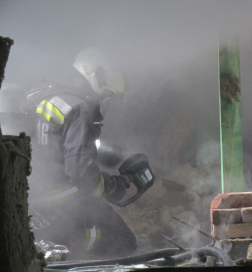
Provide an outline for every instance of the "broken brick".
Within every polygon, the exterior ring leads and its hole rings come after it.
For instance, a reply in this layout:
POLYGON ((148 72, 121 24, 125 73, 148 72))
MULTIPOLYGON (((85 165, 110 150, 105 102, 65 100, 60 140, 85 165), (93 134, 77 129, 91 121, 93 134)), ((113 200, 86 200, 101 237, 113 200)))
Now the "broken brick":
POLYGON ((250 192, 243 192, 241 193, 232 193, 220 194, 212 201, 211 205, 211 209, 230 209, 235 208, 252 207, 252 193, 250 192))
POLYGON ((242 208, 241 211, 242 218, 242 222, 247 223, 252 223, 252 207, 248 207, 250 208, 242 208))
POLYGON ((227 225, 228 224, 216 225, 211 224, 211 234, 216 238, 220 238, 224 239, 231 238, 243 238, 252 237, 252 223, 239 223, 235 224, 231 224, 227 225))
POLYGON ((232 224, 241 222, 242 220, 241 210, 239 209, 211 209, 210 212, 210 217, 211 223, 215 225, 226 224, 232 224))

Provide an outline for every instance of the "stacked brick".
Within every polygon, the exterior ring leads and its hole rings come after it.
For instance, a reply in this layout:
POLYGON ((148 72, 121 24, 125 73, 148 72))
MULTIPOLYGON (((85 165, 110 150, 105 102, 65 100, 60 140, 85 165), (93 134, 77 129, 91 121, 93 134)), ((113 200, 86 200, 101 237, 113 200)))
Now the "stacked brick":
POLYGON ((219 195, 212 201, 210 210, 211 230, 213 236, 220 239, 237 238, 243 238, 252 237, 252 192, 246 192, 242 193, 228 193, 219 195))

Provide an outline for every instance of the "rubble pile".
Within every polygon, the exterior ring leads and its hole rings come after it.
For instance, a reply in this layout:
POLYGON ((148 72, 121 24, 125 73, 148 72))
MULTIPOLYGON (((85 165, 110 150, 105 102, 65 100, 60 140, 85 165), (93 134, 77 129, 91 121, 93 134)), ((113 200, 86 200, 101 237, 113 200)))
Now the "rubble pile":
POLYGON ((157 175, 155 184, 140 198, 134 203, 125 208, 115 208, 121 215, 137 237, 140 251, 145 252, 149 250, 165 247, 175 247, 161 235, 164 234, 173 239, 183 246, 187 248, 204 246, 211 243, 210 239, 187 227, 172 218, 177 217, 192 225, 209 233, 211 232, 211 225, 209 217, 209 209, 212 201, 219 191, 218 185, 220 178, 220 172, 218 167, 211 167, 197 168, 193 167, 189 164, 185 164, 179 166, 169 173, 157 175))

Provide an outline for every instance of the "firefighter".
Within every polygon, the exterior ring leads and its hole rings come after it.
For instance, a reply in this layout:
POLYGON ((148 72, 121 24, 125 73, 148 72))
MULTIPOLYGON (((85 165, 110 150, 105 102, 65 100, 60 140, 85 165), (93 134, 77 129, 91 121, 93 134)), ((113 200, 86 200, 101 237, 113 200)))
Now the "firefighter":
POLYGON ((46 219, 46 227, 35 230, 35 241, 44 240, 67 246, 75 258, 105 257, 107 258, 124 256, 133 254, 136 249, 136 237, 120 216, 108 203, 116 203, 123 199, 126 191, 134 179, 134 173, 125 175, 112 175, 100 170, 97 161, 97 149, 95 143, 100 136, 103 117, 100 110, 108 100, 121 99, 126 87, 124 75, 113 63, 95 49, 87 48, 77 55, 74 67, 83 77, 84 83, 81 88, 69 88, 63 85, 51 82, 47 82, 27 93, 27 99, 36 119, 36 133, 31 133, 32 139, 32 174, 29 179, 30 187, 29 205, 46 219))

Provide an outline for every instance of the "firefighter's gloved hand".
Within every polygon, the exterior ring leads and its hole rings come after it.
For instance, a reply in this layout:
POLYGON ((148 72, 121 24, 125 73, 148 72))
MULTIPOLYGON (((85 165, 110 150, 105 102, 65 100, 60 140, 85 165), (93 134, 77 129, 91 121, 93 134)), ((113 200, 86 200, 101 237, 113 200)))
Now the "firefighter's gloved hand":
POLYGON ((119 177, 124 179, 126 186, 126 188, 130 188, 130 184, 133 180, 133 176, 129 174, 122 174, 117 177, 119 177))
POLYGON ((119 201, 124 197, 126 190, 126 189, 130 187, 130 183, 132 180, 132 179, 131 175, 118 175, 120 176, 114 175, 112 176, 108 174, 109 173, 103 171, 103 172, 100 173, 102 174, 104 181, 104 190, 103 197, 108 201, 112 203, 119 201))

